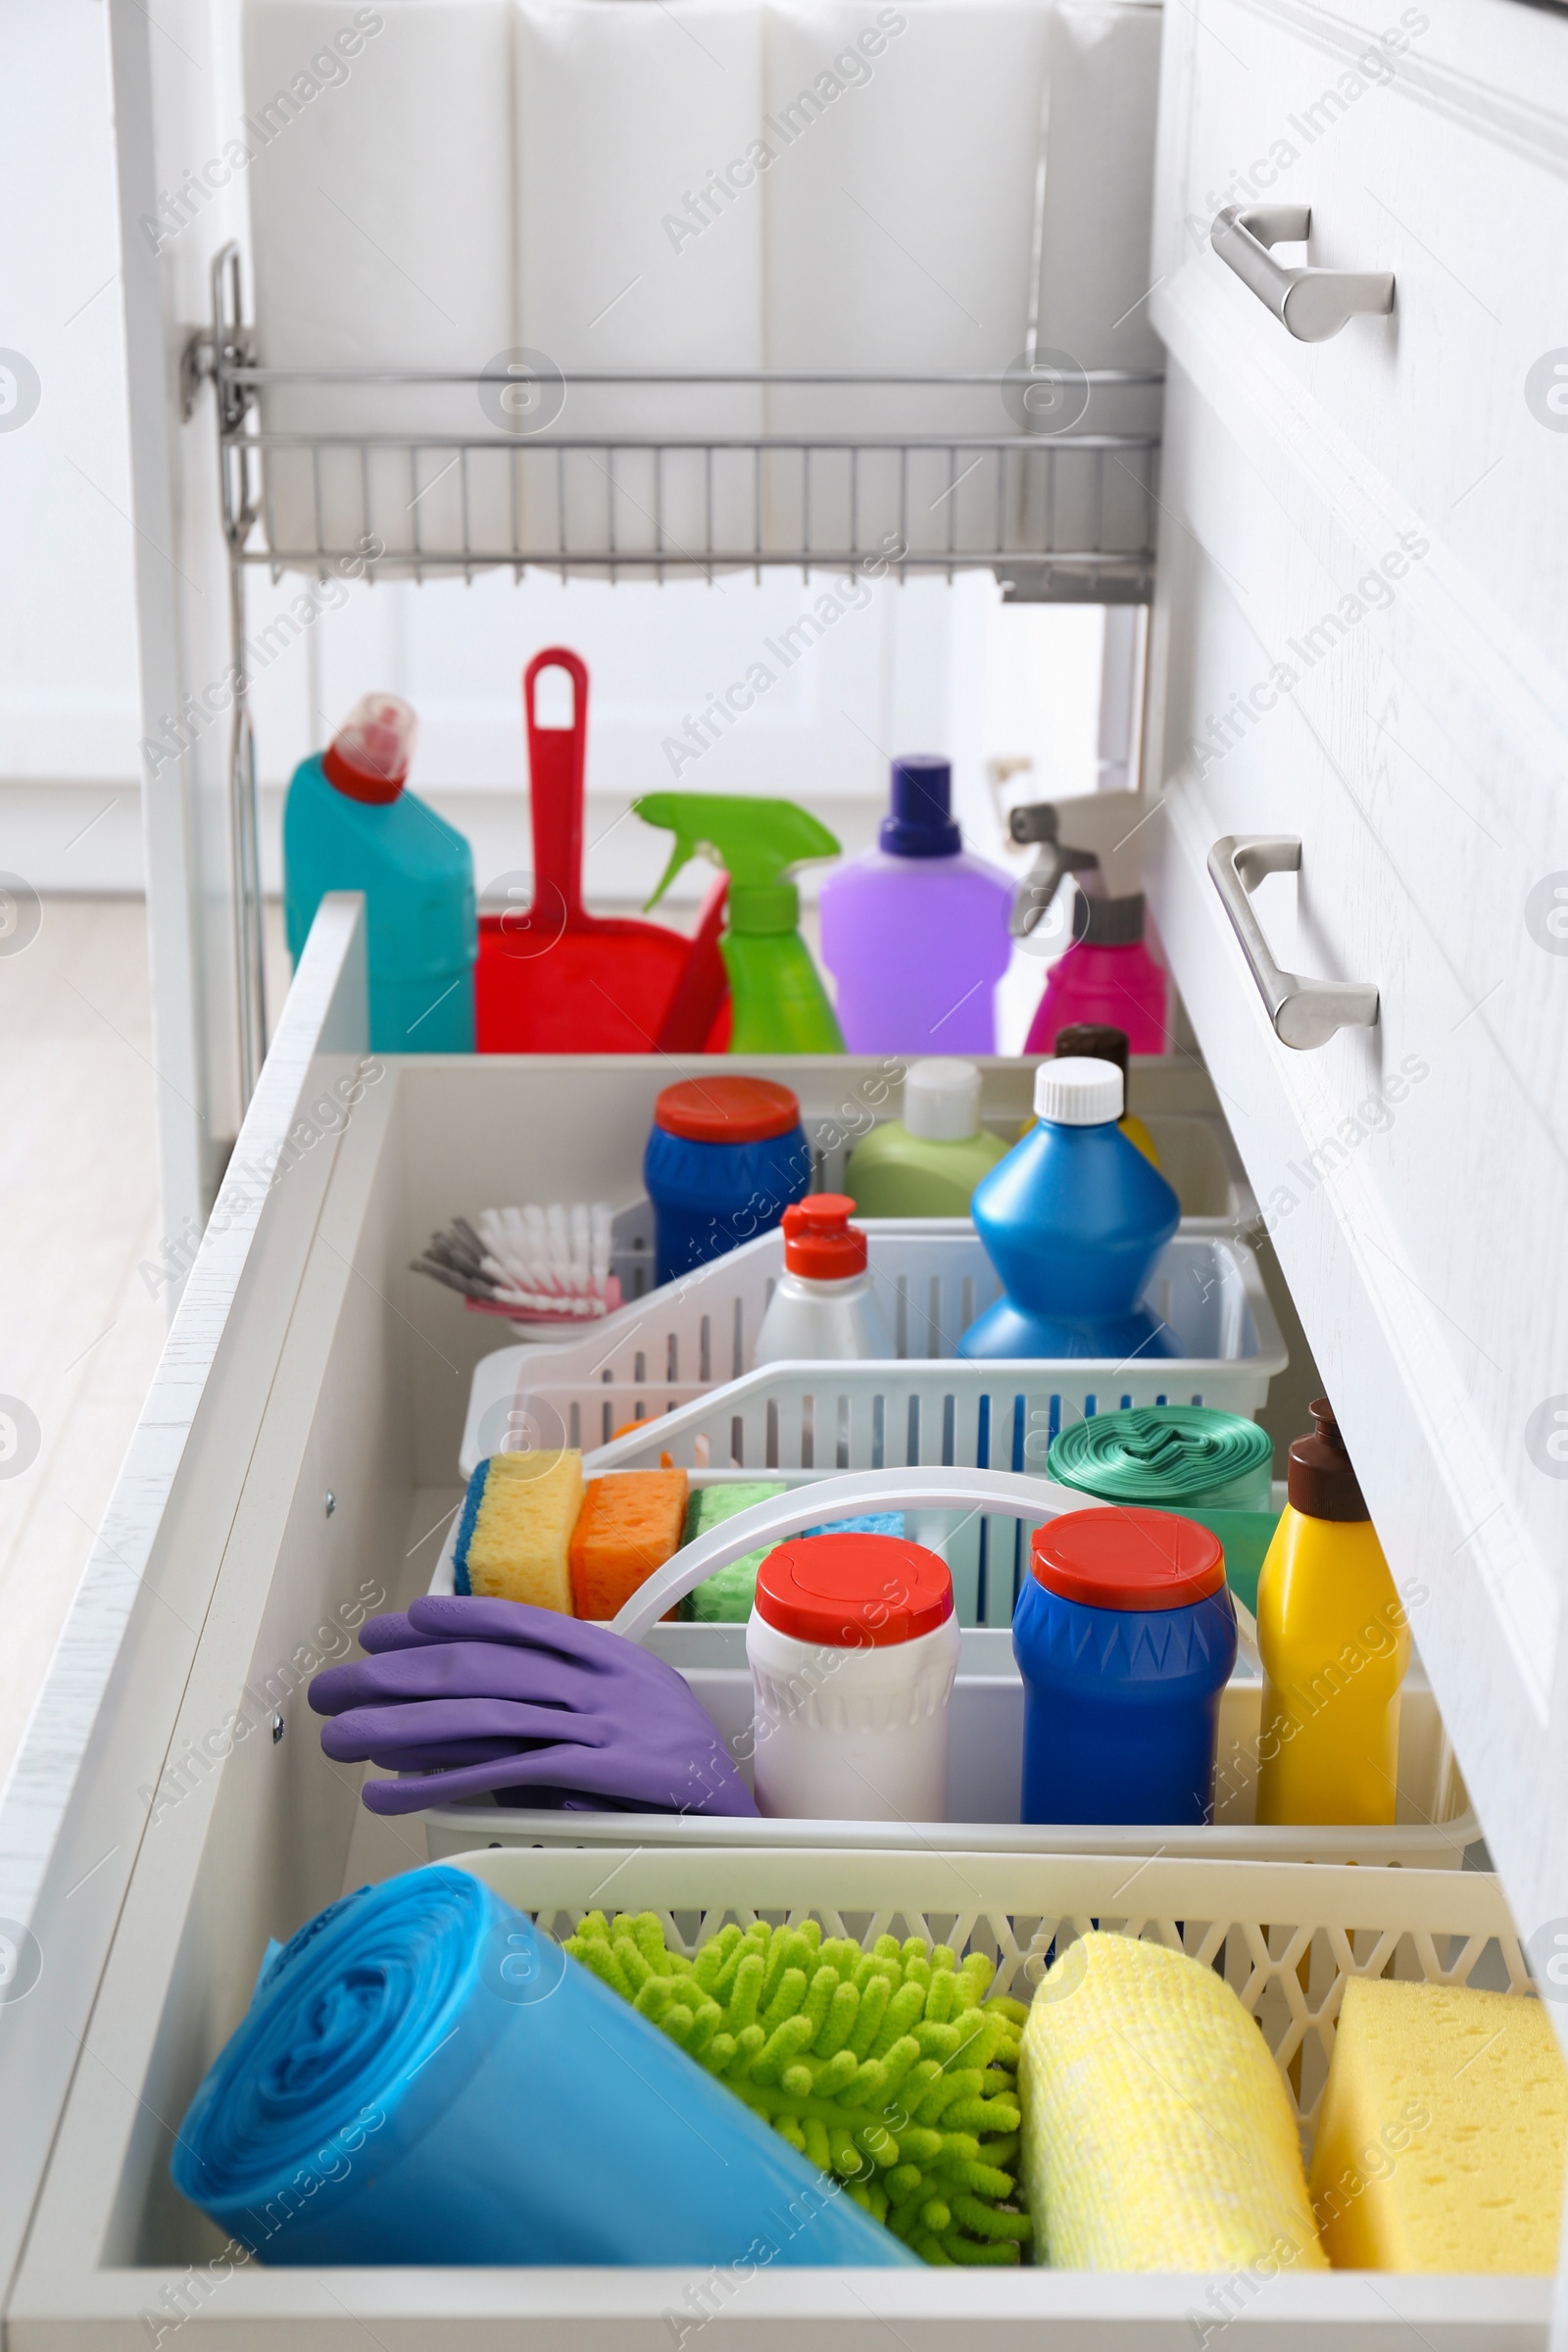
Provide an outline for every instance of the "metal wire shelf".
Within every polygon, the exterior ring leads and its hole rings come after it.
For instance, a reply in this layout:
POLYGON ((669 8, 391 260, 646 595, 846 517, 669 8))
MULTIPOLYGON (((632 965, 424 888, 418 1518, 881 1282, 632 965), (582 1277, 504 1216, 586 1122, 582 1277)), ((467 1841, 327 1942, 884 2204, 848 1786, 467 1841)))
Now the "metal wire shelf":
POLYGON ((238 247, 227 243, 211 263, 211 324, 190 334, 180 358, 180 410, 188 423, 205 381, 215 386, 221 521, 228 557, 233 692, 228 775, 240 1076, 248 1098, 267 1046, 255 754, 248 700, 245 570, 419 580, 500 569, 654 580, 790 566, 899 578, 990 569, 1010 601, 1137 604, 1152 600, 1162 375, 1020 368, 998 375, 559 372, 537 354, 514 353, 481 371, 280 369, 263 367, 244 306, 238 247), (827 412, 829 429, 710 429, 557 431, 572 397, 646 416, 652 404, 712 418, 727 403, 772 424, 774 411, 827 412), (549 418, 506 429, 518 391, 562 397, 549 418), (410 420, 420 404, 441 408, 437 421, 410 420), (495 429, 466 429, 476 405, 495 429))
POLYGON ((1143 604, 1152 596, 1162 377, 1117 370, 1043 374, 623 373, 529 369, 525 402, 552 412, 504 428, 517 371, 280 369, 263 366, 241 308, 237 256, 228 248, 214 266, 214 321, 186 350, 187 404, 204 376, 217 387, 223 528, 234 564, 416 581, 495 569, 654 580, 778 567, 863 570, 897 578, 989 568, 1012 600, 1143 604), (649 433, 620 425, 654 404, 687 428, 649 433), (736 416, 770 429, 690 430, 691 421, 736 416), (572 411, 587 407, 598 429, 565 429, 572 411), (466 429, 474 413, 504 420, 489 430, 466 429))

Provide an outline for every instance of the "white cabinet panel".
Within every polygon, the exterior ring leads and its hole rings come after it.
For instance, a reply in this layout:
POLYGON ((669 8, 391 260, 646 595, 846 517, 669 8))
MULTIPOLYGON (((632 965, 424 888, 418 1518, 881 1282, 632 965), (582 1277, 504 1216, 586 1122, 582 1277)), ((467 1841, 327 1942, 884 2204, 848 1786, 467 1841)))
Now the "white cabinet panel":
MULTIPOLYGON (((1557 589, 1532 546, 1542 504, 1531 467, 1557 438, 1528 412, 1509 352, 1461 333, 1452 279, 1499 255, 1496 302, 1527 336, 1546 281, 1562 191, 1547 121, 1522 82, 1506 139, 1475 84, 1452 78, 1446 114, 1414 69, 1357 98, 1272 193, 1319 200, 1302 175, 1338 171, 1333 245, 1313 260, 1378 267, 1376 173, 1399 170, 1398 211, 1442 242, 1401 259, 1395 320, 1354 319, 1331 345, 1304 347, 1181 223, 1220 181, 1223 154, 1263 152, 1270 115, 1348 43, 1379 32, 1368 10, 1312 10, 1280 2, 1169 22, 1158 222, 1167 273, 1154 308, 1170 349, 1152 760, 1168 797, 1146 858, 1162 936, 1400 1581, 1420 1580, 1419 1637, 1488 1832, 1527 1930, 1568 1911, 1568 1837, 1541 1799, 1564 1747, 1562 1641, 1568 1369, 1560 1314, 1568 1225, 1568 977, 1562 909, 1568 903, 1568 679, 1541 623, 1557 589), (1303 1054, 1279 1043, 1205 867, 1211 844, 1229 833, 1298 837, 1301 872, 1265 881, 1254 906, 1281 965, 1379 989, 1380 1020, 1303 1054), (1515 406, 1491 483, 1465 495, 1486 460, 1470 443, 1510 382, 1515 406), (1472 352, 1474 367, 1406 368, 1438 319, 1448 355, 1472 352), (1342 175, 1363 141, 1358 191, 1342 175)), ((1462 23, 1493 73, 1556 58, 1555 96, 1568 99, 1568 24, 1473 5, 1446 14, 1442 42, 1462 23)))
MULTIPOLYGON (((1267 361, 1280 402, 1319 412, 1447 541, 1522 631, 1551 655, 1568 616, 1568 538, 1562 530, 1568 396, 1568 339, 1558 260, 1568 233, 1568 25, 1555 14, 1501 0, 1211 0, 1167 14, 1162 155, 1154 267, 1167 296, 1201 278, 1204 299, 1239 346, 1267 361), (1396 274, 1394 314, 1356 318, 1329 342, 1300 344, 1207 249, 1208 227, 1221 206, 1310 206, 1313 266, 1396 274)), ((1292 265, 1307 258, 1299 246, 1282 246, 1275 257, 1292 265)))

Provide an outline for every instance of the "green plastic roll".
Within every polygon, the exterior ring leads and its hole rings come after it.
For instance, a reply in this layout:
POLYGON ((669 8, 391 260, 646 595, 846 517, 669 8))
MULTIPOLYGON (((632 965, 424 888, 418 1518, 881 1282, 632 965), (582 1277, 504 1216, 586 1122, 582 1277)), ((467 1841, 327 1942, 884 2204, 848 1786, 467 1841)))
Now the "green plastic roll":
POLYGON ((1250 1419, 1203 1406, 1161 1405, 1095 1415, 1062 1430, 1051 1446, 1047 1473, 1054 1481, 1079 1490, 1108 1503, 1164 1507, 1174 1510, 1266 1510, 1269 1505, 1273 1447, 1268 1435, 1250 1419))

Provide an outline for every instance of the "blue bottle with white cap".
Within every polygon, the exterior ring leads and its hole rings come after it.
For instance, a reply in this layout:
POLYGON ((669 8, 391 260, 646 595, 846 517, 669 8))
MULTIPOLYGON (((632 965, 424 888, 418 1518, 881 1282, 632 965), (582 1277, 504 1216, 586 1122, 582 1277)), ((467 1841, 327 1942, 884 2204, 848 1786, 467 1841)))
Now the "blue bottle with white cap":
POLYGON ((1077 1057, 1045 1062, 1035 1073, 1035 1125, 976 1188, 970 1212, 1004 1293, 964 1333, 957 1348, 961 1358, 1150 1358, 1179 1352, 1169 1329, 1141 1302, 1157 1258, 1180 1222, 1176 1192, 1119 1129, 1124 1103, 1122 1072, 1112 1062, 1077 1057))
POLYGON ((996 1052, 995 990, 1010 959, 1011 880, 963 849, 960 829, 951 814, 951 762, 932 755, 907 755, 893 761, 890 814, 882 820, 877 848, 840 865, 822 883, 820 905, 822 958, 836 982, 836 1010, 848 1052, 912 1055, 989 1054, 996 1052))

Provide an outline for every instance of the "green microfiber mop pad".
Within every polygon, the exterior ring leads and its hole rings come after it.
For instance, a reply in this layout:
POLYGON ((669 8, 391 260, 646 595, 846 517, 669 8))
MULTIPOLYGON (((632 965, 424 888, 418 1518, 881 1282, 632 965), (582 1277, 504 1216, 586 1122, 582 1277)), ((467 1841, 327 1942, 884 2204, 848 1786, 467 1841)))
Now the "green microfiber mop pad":
MULTIPOLYGON (((759 1566, 772 1545, 763 1545, 719 1571, 686 1596, 678 1606, 683 1620, 712 1623, 744 1623, 750 1617, 759 1566)), ((739 1511, 785 1493, 783 1485, 776 1483, 743 1483, 694 1489, 689 1498, 682 1542, 687 1545, 739 1511)))
POLYGON ((589 1913, 564 1947, 732 2090, 821 2170, 845 2179, 846 2192, 931 2264, 1016 2265, 1033 2235, 1030 2218, 1015 2207, 1020 2120, 1016 2077, 1025 2005, 985 1995, 996 1970, 989 1958, 973 1953, 959 1965, 950 1947, 883 1935, 867 1953, 852 1938, 823 1938, 817 1922, 780 1928, 730 1925, 703 1943, 692 1961, 668 1949, 658 1916, 589 1913))

